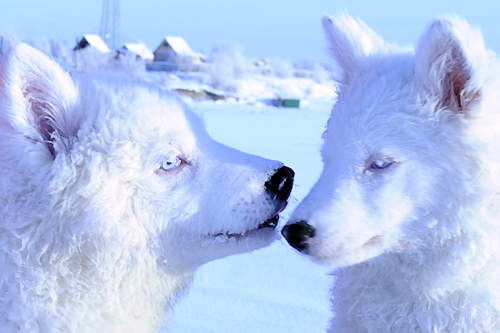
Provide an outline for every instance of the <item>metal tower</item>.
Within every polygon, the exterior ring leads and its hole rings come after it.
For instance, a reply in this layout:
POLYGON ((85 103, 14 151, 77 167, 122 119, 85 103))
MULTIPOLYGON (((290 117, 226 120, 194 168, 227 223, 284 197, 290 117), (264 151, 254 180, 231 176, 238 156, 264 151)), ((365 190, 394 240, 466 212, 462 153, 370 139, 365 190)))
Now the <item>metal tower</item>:
POLYGON ((110 49, 116 49, 119 47, 120 37, 120 0, 103 0, 103 5, 102 10, 100 32, 100 36, 110 49))

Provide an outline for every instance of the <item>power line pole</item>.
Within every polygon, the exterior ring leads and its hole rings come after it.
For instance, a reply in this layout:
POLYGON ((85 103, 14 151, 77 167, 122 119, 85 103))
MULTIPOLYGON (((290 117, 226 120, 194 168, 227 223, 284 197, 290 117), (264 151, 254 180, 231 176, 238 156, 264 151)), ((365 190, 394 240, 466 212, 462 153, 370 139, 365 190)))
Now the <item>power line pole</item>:
POLYGON ((101 17, 100 36, 107 45, 112 49, 116 49, 119 47, 120 37, 120 0, 103 0, 103 4, 101 17))

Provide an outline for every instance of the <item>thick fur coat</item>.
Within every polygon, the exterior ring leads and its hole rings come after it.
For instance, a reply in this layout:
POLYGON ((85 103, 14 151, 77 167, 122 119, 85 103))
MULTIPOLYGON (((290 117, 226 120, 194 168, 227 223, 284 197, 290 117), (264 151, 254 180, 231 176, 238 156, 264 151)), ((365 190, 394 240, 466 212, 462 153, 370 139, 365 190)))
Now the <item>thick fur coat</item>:
POLYGON ((414 51, 387 43, 362 22, 342 14, 335 17, 325 17, 323 21, 332 56, 337 66, 338 97, 325 131, 322 152, 324 168, 319 180, 293 214, 283 233, 292 245, 318 262, 335 268, 335 282, 332 292, 333 316, 330 332, 500 332, 500 83, 500 69, 496 55, 486 50, 481 33, 459 18, 450 17, 437 20, 428 26, 414 51))
POLYGON ((281 163, 246 154, 219 144, 209 137, 201 120, 184 106, 178 98, 151 85, 114 78, 71 76, 43 54, 24 44, 16 44, 1 61, 0 120, 0 332, 153 332, 164 323, 169 308, 188 283, 197 267, 210 260, 263 247, 276 238, 273 229, 290 193, 294 173, 287 168, 285 176, 276 178, 277 169, 283 170, 281 163))

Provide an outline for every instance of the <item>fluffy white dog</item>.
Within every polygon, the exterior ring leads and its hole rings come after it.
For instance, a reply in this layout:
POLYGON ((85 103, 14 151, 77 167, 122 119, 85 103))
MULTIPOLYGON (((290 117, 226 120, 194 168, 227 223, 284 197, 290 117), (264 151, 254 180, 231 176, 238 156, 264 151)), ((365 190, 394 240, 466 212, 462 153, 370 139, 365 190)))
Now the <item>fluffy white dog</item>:
POLYGON ((386 43, 362 22, 342 14, 336 17, 325 17, 323 21, 333 57, 337 65, 338 97, 325 131, 322 152, 324 167, 321 176, 309 194, 298 207, 282 232, 290 244, 316 261, 335 268, 336 280, 332 292, 334 314, 330 332, 500 332, 500 83, 500 69, 495 55, 485 49, 481 33, 459 18, 446 18, 433 22, 423 34, 415 52, 386 43))
POLYGON ((178 295, 190 281, 194 270, 205 262, 233 254, 250 251, 268 245, 275 237, 274 227, 290 193, 293 180, 293 171, 277 162, 246 154, 219 144, 209 137, 200 119, 188 110, 176 97, 149 85, 109 78, 72 77, 46 56, 24 44, 16 44, 1 61, 0 121, 0 332, 148 332, 156 330, 164 321, 166 312, 178 295))

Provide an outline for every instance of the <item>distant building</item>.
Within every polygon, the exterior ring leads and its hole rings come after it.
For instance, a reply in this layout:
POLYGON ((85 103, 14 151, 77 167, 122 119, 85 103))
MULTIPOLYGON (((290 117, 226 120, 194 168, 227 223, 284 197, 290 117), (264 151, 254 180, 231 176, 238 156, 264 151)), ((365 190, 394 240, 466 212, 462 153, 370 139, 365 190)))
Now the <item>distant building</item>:
POLYGON ((131 54, 135 55, 137 59, 141 59, 145 61, 152 61, 154 60, 154 56, 152 52, 148 49, 146 45, 142 44, 134 43, 125 43, 118 51, 119 53, 124 54, 131 54))
POLYGON ((80 40, 77 40, 77 44, 74 48, 73 51, 84 49, 91 47, 101 52, 102 53, 110 53, 111 51, 109 48, 101 38, 100 36, 96 35, 89 34, 85 34, 80 40))
POLYGON ((201 62, 202 56, 193 52, 192 50, 183 38, 177 37, 167 36, 161 43, 153 53, 154 55, 154 61, 168 62, 197 63, 201 62))

